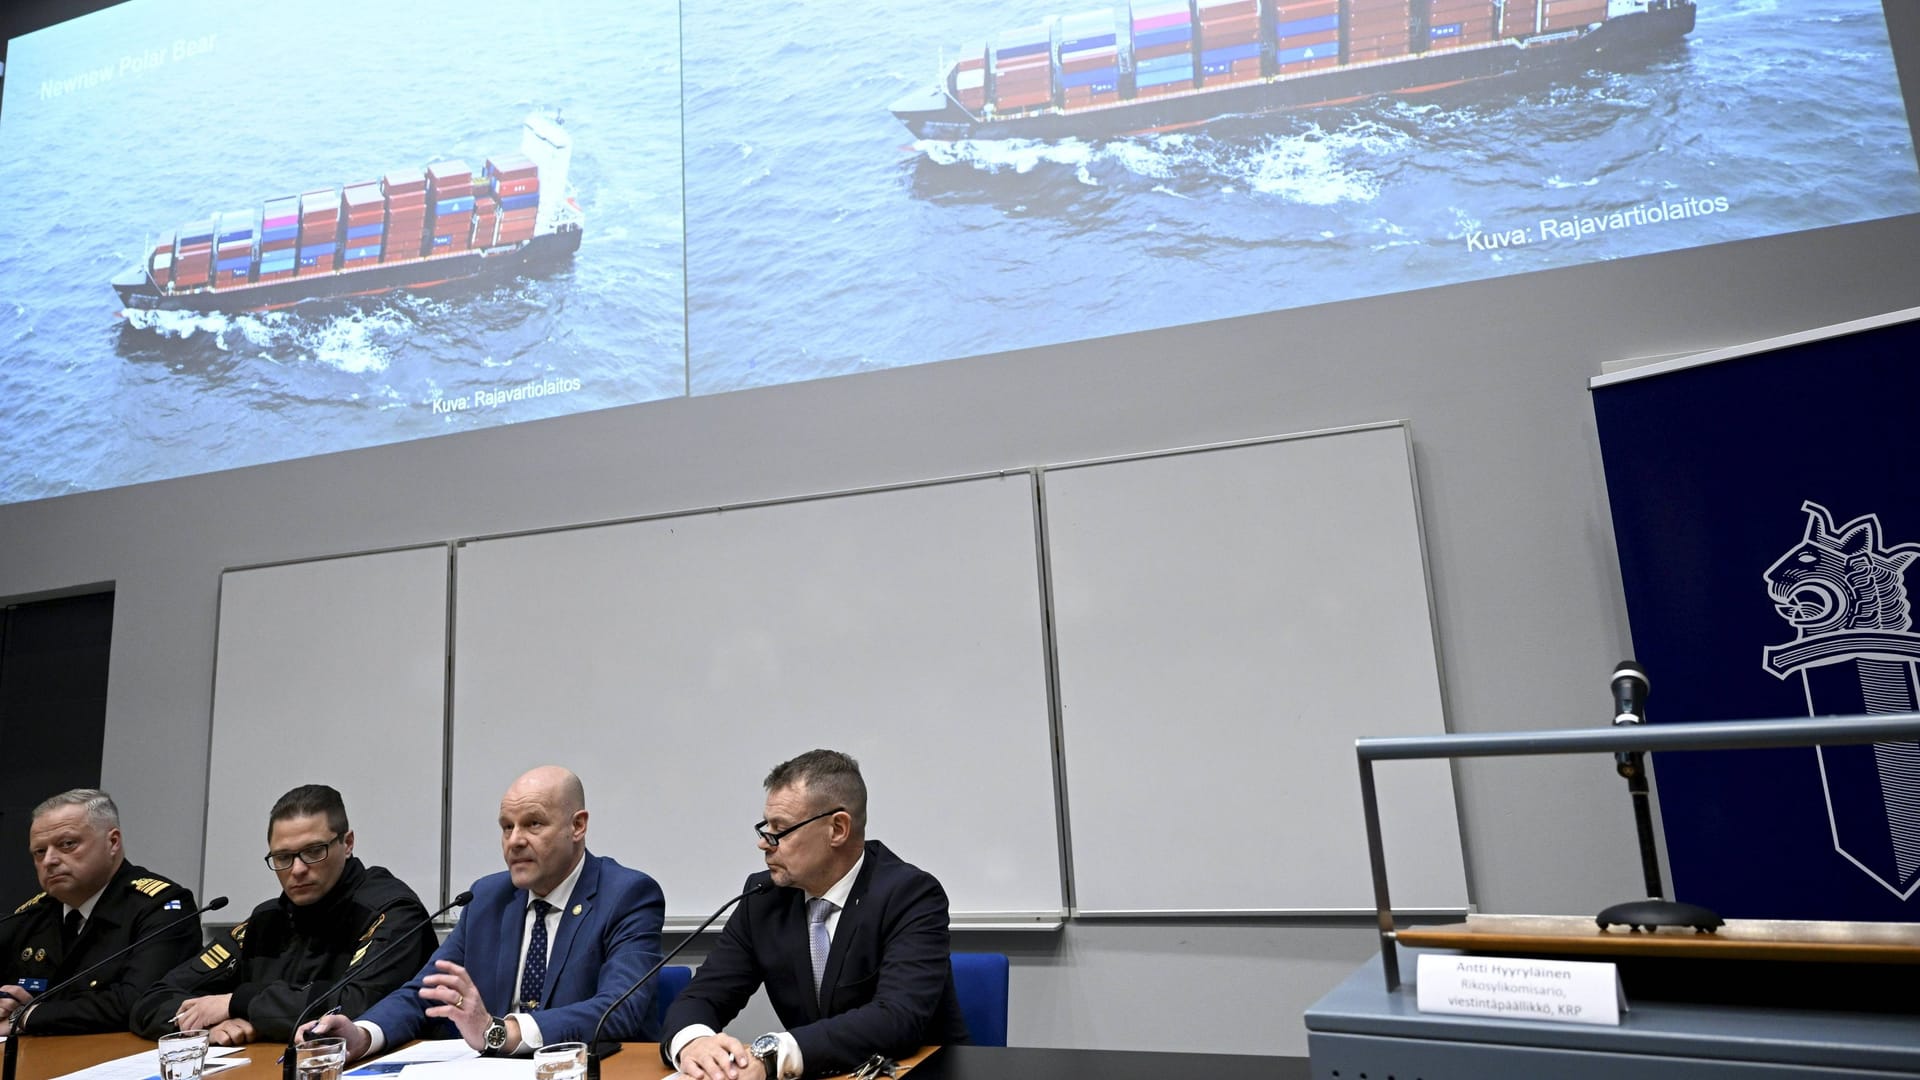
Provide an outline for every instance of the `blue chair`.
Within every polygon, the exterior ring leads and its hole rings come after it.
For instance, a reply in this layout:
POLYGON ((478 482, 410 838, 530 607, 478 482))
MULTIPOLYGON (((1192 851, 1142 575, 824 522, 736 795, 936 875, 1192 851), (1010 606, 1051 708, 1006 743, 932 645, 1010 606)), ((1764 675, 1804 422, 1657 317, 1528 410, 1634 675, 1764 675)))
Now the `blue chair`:
POLYGON ((670 965, 663 968, 656 978, 651 1014, 654 1026, 659 1031, 663 1026, 666 1013, 673 1001, 690 982, 693 972, 692 967, 680 965, 670 965))
POLYGON ((951 953, 950 960, 957 998, 973 1045, 1005 1047, 1007 1043, 1009 988, 1009 963, 1006 955, 997 953, 951 953))

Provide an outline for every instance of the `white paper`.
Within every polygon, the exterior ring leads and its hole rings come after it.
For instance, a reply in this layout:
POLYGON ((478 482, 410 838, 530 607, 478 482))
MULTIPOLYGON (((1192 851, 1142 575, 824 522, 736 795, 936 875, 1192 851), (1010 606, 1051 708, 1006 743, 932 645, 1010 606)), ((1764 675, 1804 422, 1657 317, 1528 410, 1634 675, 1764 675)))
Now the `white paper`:
POLYGON ((478 1058, 478 1053, 461 1040, 452 1038, 418 1041, 370 1061, 359 1064, 345 1071, 345 1076, 387 1076, 400 1072, 410 1066, 426 1063, 478 1058))
POLYGON ((1614 963, 1421 953, 1417 962, 1417 1007, 1424 1012, 1618 1027, 1625 1003, 1614 963))
POLYGON ((400 1071, 396 1080, 531 1080, 533 1072, 532 1058, 484 1058, 476 1055, 457 1059, 411 1064, 400 1071))
MULTIPOLYGON (((158 1080, 159 1074, 158 1050, 155 1048, 98 1064, 62 1077, 58 1080, 158 1080)), ((248 1063, 250 1059, 231 1056, 243 1052, 244 1047, 209 1046, 202 1075, 209 1075, 248 1063)))

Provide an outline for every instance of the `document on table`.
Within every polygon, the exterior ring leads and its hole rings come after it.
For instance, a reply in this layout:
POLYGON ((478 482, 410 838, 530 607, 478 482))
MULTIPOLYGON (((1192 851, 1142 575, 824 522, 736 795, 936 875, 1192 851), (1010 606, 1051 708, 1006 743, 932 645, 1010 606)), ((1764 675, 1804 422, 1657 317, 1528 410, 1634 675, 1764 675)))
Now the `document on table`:
POLYGON ((344 1075, 350 1077, 371 1077, 390 1076, 411 1067, 432 1063, 455 1062, 468 1059, 480 1060, 478 1053, 459 1039, 435 1039, 419 1041, 347 1070, 344 1075))
MULTIPOLYGON (((95 1065, 66 1075, 57 1080, 159 1080, 158 1052, 156 1048, 95 1065)), ((243 1052, 244 1047, 224 1047, 210 1046, 202 1075, 209 1075, 249 1063, 250 1058, 234 1056, 243 1052)))

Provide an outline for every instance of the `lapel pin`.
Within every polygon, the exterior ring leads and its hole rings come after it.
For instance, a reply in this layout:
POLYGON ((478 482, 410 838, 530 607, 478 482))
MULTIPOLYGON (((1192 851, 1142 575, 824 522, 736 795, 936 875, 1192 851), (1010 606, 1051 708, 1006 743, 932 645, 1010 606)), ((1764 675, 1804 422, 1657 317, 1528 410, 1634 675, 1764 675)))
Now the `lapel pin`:
POLYGON ((34 949, 29 946, 23 949, 20 959, 24 962, 31 961, 34 949))
POLYGON ((583 906, 580 904, 575 904, 571 910, 571 915, 578 916, 583 912, 583 906))
POLYGON ((44 947, 37 950, 35 956, 36 961, 44 962, 47 957, 47 952, 44 947))

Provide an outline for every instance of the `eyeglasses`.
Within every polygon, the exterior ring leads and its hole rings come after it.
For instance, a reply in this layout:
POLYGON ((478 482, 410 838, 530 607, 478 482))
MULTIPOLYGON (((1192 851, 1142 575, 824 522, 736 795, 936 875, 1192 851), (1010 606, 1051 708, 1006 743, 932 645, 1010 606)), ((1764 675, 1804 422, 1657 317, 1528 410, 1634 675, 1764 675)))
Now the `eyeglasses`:
POLYGON ((777 847, 782 839, 806 825, 844 810, 846 808, 838 806, 815 815, 786 828, 771 832, 766 829, 768 822, 763 820, 755 824, 754 830, 760 839, 771 848, 777 847))
POLYGON ((338 834, 327 842, 307 846, 294 853, 274 852, 264 856, 264 860, 270 868, 276 871, 284 871, 292 868, 297 857, 299 861, 311 865, 323 862, 328 856, 331 846, 342 839, 341 835, 338 834))

